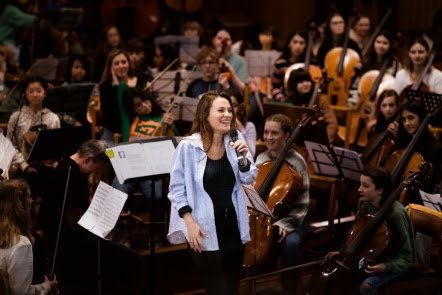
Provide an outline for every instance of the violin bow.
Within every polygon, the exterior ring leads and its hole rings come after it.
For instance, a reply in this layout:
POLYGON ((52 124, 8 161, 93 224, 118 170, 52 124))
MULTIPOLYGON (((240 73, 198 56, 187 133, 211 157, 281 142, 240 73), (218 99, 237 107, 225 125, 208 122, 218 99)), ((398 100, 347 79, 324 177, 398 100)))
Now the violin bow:
POLYGON ((59 244, 59 240, 61 232, 61 227, 63 222, 63 218, 68 189, 70 178, 71 170, 72 166, 69 166, 66 183, 63 201, 62 205, 61 212, 58 229, 57 237, 55 246, 54 255, 51 268, 49 279, 52 280, 54 275, 55 266, 58 249, 59 244))
POLYGON ((156 81, 162 77, 177 61, 178 63, 178 58, 176 58, 161 72, 151 81, 149 86, 147 86, 142 90, 146 91, 150 89, 156 81))

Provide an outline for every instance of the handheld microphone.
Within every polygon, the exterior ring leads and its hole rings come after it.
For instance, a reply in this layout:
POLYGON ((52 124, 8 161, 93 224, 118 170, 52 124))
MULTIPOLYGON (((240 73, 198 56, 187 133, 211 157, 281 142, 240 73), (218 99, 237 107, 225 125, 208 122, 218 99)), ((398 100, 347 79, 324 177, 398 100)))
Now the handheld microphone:
MULTIPOLYGON (((247 168, 245 164, 244 163, 244 158, 242 154, 238 151, 236 150, 237 157, 239 170, 242 172, 246 172, 247 171, 246 168, 247 168)), ((236 129, 233 128, 229 130, 230 136, 233 142, 236 142, 238 139, 238 133, 236 129)))

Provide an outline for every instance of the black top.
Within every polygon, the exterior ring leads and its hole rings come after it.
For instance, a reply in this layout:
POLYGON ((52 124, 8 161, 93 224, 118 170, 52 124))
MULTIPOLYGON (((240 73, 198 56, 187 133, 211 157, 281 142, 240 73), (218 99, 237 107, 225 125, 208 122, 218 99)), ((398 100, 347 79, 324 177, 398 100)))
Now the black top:
POLYGON ((220 210, 224 211, 225 208, 229 208, 233 207, 232 199, 232 195, 233 189, 235 182, 235 176, 232 168, 225 152, 223 156, 219 160, 214 160, 207 158, 206 166, 203 177, 203 182, 204 188, 211 198, 214 206, 215 213, 220 210))

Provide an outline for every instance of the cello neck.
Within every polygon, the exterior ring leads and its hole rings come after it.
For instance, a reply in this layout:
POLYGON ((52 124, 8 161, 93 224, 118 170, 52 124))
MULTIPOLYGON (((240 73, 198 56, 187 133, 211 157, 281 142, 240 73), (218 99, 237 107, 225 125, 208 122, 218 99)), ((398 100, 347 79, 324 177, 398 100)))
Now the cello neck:
MULTIPOLYGON (((428 128, 427 125, 429 121, 433 114, 429 113, 422 122, 412 139, 405 150, 399 162, 395 166, 391 175, 393 183, 397 183, 398 180, 401 175, 414 151, 417 142, 420 138, 426 128, 428 128)), ((441 107, 439 107, 435 109, 439 109, 441 107)))
POLYGON ((351 24, 350 22, 346 28, 344 42, 342 47, 342 51, 341 51, 339 60, 337 68, 337 72, 338 76, 342 76, 343 74, 344 66, 344 62, 348 46, 349 39, 349 35, 351 24))
POLYGON ((361 56, 365 56, 367 54, 368 50, 371 46, 381 29, 384 25, 385 23, 388 19, 391 14, 392 10, 392 8, 389 8, 389 9, 385 14, 373 33, 370 37, 370 38, 365 45, 361 52, 361 56))
POLYGON ((304 63, 304 69, 307 71, 309 71, 309 68, 311 60, 312 53, 313 41, 313 36, 311 35, 309 35, 308 44, 306 49, 306 53, 304 63))
POLYGON ((302 122, 300 122, 287 140, 287 141, 283 149, 276 159, 274 164, 272 168, 261 185, 258 190, 258 194, 264 199, 265 196, 268 190, 271 186, 283 163, 285 158, 288 153, 290 149, 292 144, 300 133, 302 126, 303 128, 302 122))
POLYGON ((412 87, 412 90, 418 90, 420 87, 423 81, 424 77, 429 71, 435 57, 435 53, 434 52, 429 55, 429 56, 426 64, 423 70, 420 74, 418 78, 412 87))
POLYGON ((383 63, 381 67, 380 71, 377 77, 370 90, 369 95, 369 100, 371 101, 375 101, 377 94, 377 92, 382 81, 383 77, 386 72, 391 61, 393 57, 390 55, 383 63))

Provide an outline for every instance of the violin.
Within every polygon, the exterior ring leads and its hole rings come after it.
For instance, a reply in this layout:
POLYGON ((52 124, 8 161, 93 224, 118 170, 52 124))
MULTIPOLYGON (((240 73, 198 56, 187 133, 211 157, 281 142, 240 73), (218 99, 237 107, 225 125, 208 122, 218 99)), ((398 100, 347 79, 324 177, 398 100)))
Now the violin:
MULTIPOLYGON (((169 125, 164 122, 164 114, 163 117, 161 120, 161 126, 156 128, 154 132, 153 131, 153 136, 173 136, 175 135, 173 129, 169 127, 169 125)), ((165 112, 166 113, 170 113, 172 109, 173 108, 177 105, 174 101, 174 98, 172 98, 170 103, 169 106, 165 112)))
MULTIPOLYGON (((287 215, 293 209, 293 205, 302 188, 302 178, 299 172, 290 167, 285 161, 285 158, 290 149, 292 144, 298 136, 303 128, 308 124, 314 124, 316 116, 316 112, 312 115, 306 116, 297 126, 288 139, 282 151, 278 156, 276 160, 263 163, 258 170, 258 174, 253 186, 257 191, 259 195, 266 203, 275 218, 280 218, 287 215)), ((267 258, 268 260, 274 241, 274 228, 272 226, 273 221, 272 218, 249 208, 249 219, 251 238, 251 242, 246 244, 244 260, 243 265, 248 268, 261 264, 267 258)))
MULTIPOLYGON (((374 117, 376 103, 379 91, 377 90, 392 89, 394 82, 394 77, 386 72, 391 59, 391 58, 385 60, 380 70, 381 71, 374 70, 366 72, 361 78, 359 83, 359 87, 360 98, 355 108, 355 111, 352 116, 349 143, 358 147, 366 147, 368 140, 367 123, 369 119, 374 117)), ((343 140, 345 140, 346 130, 341 128, 338 133, 339 137, 343 140)))
POLYGON ((350 294, 350 290, 342 290, 346 287, 355 287, 354 283, 359 284, 359 280, 355 280, 354 276, 361 280, 365 275, 363 270, 370 264, 375 263, 380 256, 388 257, 394 250, 392 246, 395 242, 392 238, 392 230, 385 220, 391 206, 398 198, 405 188, 413 186, 417 186, 428 179, 428 170, 430 166, 427 163, 419 167, 423 170, 415 172, 411 175, 403 182, 397 188, 387 199, 374 216, 370 215, 363 215, 358 214, 350 230, 346 240, 345 247, 335 259, 329 260, 320 265, 319 269, 312 279, 309 294, 350 294), (331 285, 337 288, 330 288, 331 285))
POLYGON ((329 103, 333 105, 338 105, 342 106, 346 104, 348 97, 348 91, 351 85, 351 82, 354 75, 354 69, 360 61, 360 57, 356 51, 348 47, 349 35, 349 29, 352 25, 348 25, 346 30, 344 42, 342 47, 337 47, 330 50, 325 57, 324 66, 327 76, 332 79, 328 86, 329 103))

